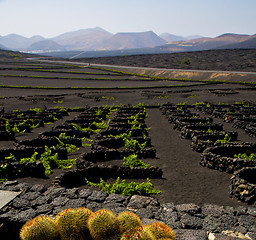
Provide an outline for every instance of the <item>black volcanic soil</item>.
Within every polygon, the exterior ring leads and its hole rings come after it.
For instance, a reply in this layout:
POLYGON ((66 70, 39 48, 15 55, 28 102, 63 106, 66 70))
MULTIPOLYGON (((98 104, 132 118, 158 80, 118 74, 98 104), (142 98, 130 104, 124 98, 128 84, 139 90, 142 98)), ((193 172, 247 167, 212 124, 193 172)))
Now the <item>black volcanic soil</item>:
MULTIPOLYGON (((82 107, 88 106, 92 107, 106 105, 121 104, 126 105, 128 104, 135 105, 142 102, 146 104, 155 106, 169 102, 176 104, 182 102, 192 103, 206 101, 217 104, 220 102, 230 103, 246 101, 256 104, 255 95, 255 87, 227 83, 223 84, 203 84, 195 86, 190 86, 190 83, 182 82, 182 86, 175 85, 170 88, 163 87, 155 88, 143 88, 133 89, 124 87, 138 86, 138 82, 121 80, 117 81, 119 85, 125 88, 111 89, 107 89, 106 86, 116 86, 117 82, 106 79, 105 82, 96 80, 90 84, 94 89, 32 89, 0 87, 0 106, 5 108, 7 112, 15 110, 27 110, 31 108, 53 108, 57 106, 62 106, 67 108, 82 107), (218 90, 218 94, 212 90, 218 90), (61 100, 61 104, 55 102, 61 100)), ((181 139, 178 131, 172 129, 172 125, 168 123, 167 119, 163 116, 158 108, 147 109, 148 113, 147 125, 151 127, 150 134, 153 144, 157 152, 157 159, 151 164, 163 168, 163 179, 154 179, 155 188, 163 190, 163 194, 157 197, 163 202, 173 202, 177 204, 192 202, 197 204, 210 203, 221 205, 234 206, 245 205, 229 197, 229 187, 231 174, 226 173, 213 170, 200 166, 200 154, 193 151, 190 146, 190 141, 181 139)), ((36 81, 38 85, 42 85, 47 82, 47 86, 56 86, 69 87, 71 82, 74 88, 79 83, 71 79, 68 83, 66 79, 57 79, 59 73, 56 73, 56 79, 37 79, 29 78, 29 81, 36 81)), ((13 63, 2 62, 5 67, 14 68, 28 66, 39 69, 53 67, 58 70, 56 64, 49 63, 11 62, 13 63)), ((148 64, 152 67, 167 67, 157 62, 158 55, 140 56, 140 63, 136 63, 136 58, 133 57, 134 65, 139 65, 144 66, 148 64)), ((256 67, 255 60, 251 57, 256 55, 256 51, 248 50, 239 52, 227 51, 223 51, 219 57, 223 58, 222 63, 226 66, 231 65, 232 70, 238 70, 230 62, 225 64, 225 52, 233 53, 233 56, 248 52, 247 57, 249 56, 255 71, 256 67)), ((201 67, 212 66, 214 63, 212 56, 219 54, 209 51, 205 51, 198 53, 181 53, 176 55, 176 61, 188 54, 192 63, 193 61, 190 54, 205 55, 205 59, 209 60, 209 66, 205 62, 201 67)), ((27 78, 18 77, 14 78, 0 76, 1 85, 9 85, 12 78, 12 85, 21 86, 28 82, 27 78)), ((232 124, 225 124, 225 130, 233 130, 239 132, 239 140, 244 142, 246 141, 255 142, 255 138, 251 138, 241 130, 232 129, 232 124)), ((24 181, 32 183, 40 183, 50 185, 54 177, 58 175, 62 171, 55 171, 55 175, 53 175, 48 179, 19 179, 19 181, 24 181)), ((50 125, 43 128, 35 129, 32 134, 25 134, 24 139, 35 138, 39 132, 44 132, 61 123, 56 121, 55 125, 50 125)), ((88 68, 76 68, 71 66, 66 71, 106 72, 88 68)), ((125 63, 124 59, 132 59, 132 57, 118 57, 116 62, 104 62, 104 63, 121 65, 125 63)), ((15 142, 10 141, 6 142, 0 141, 0 148, 13 147, 15 142)), ((30 75, 31 71, 20 71, 20 75, 30 75)), ((246 61, 242 61, 238 58, 235 62, 246 65, 246 61)), ((101 64, 102 58, 92 60, 101 64)), ((223 122, 219 119, 213 119, 217 122, 223 122)), ((80 85, 82 81, 86 86, 86 80, 81 80, 80 85)), ((172 54, 159 56, 172 56, 172 54)), ((19 140, 23 139, 22 135, 19 140)))
POLYGON ((79 59, 75 61, 103 64, 117 65, 128 66, 151 67, 156 68, 179 69, 207 70, 235 71, 256 72, 256 49, 231 49, 229 50, 210 50, 191 52, 184 52, 165 54, 153 54, 141 55, 123 56, 109 57, 89 58, 79 59), (181 62, 185 57, 190 59, 190 64, 181 64, 181 62))

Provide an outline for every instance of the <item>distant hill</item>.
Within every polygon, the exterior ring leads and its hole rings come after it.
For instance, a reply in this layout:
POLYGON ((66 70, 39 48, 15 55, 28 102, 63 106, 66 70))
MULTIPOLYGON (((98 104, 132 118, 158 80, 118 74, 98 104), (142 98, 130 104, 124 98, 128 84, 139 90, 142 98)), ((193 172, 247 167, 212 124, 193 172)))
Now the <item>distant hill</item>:
POLYGON ((0 49, 4 50, 8 50, 7 49, 4 45, 0 44, 0 49))
POLYGON ((167 41, 161 38, 153 32, 151 31, 146 31, 148 32, 128 33, 118 33, 113 36, 102 44, 98 45, 98 49, 103 50, 110 50, 127 49, 131 49, 142 48, 159 46, 164 44, 168 42, 167 41))
POLYGON ((247 40, 237 43, 230 44, 219 47, 218 49, 256 49, 256 34, 252 36, 247 40))
POLYGON ((15 60, 28 58, 31 57, 39 57, 39 55, 37 55, 26 53, 22 53, 18 51, 16 51, 4 50, 0 49, 0 62, 3 61, 5 61, 7 59, 15 59, 15 60))
POLYGON ((167 33, 164 33, 160 35, 159 36, 168 42, 179 41, 186 41, 200 38, 204 38, 202 36, 198 35, 193 35, 185 37, 183 36, 179 36, 167 33))
POLYGON ((36 42, 44 40, 44 38, 40 36, 34 36, 30 38, 27 38, 20 35, 15 34, 11 34, 9 35, 0 37, 0 44, 4 45, 5 46, 10 49, 15 50, 21 50, 25 49, 31 45, 32 44, 36 42))
POLYGON ((113 36, 114 35, 110 33, 101 28, 97 27, 98 28, 93 28, 80 30, 72 32, 65 33, 56 37, 51 40, 53 40, 64 47, 69 50, 83 50, 83 51, 96 49, 98 45, 107 40, 113 36))
POLYGON ((169 33, 164 33, 158 36, 160 36, 160 37, 168 42, 179 41, 185 41, 186 39, 185 37, 181 36, 174 35, 169 33))
POLYGON ((52 40, 44 40, 42 41, 41 41, 34 43, 27 48, 28 51, 33 52, 38 52, 55 51, 65 51, 65 48, 52 40))

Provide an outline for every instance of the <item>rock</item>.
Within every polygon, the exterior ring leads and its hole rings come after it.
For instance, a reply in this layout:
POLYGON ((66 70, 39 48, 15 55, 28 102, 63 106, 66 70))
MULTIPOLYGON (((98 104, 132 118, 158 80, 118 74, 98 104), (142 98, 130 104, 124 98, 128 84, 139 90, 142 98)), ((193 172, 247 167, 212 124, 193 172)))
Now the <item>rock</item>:
POLYGON ((80 189, 79 196, 81 198, 87 199, 92 193, 92 190, 88 189, 82 189, 81 191, 80 189))
POLYGON ((70 189, 67 189, 65 194, 62 195, 64 196, 71 199, 77 199, 78 198, 78 194, 79 194, 78 188, 74 188, 70 189))
POLYGON ((192 203, 188 203, 190 204, 181 204, 176 206, 177 211, 179 212, 183 212, 187 213, 191 215, 193 215, 200 212, 201 210, 202 209, 198 206, 192 203))
POLYGON ((174 232, 176 237, 175 240, 208 240, 207 233, 206 231, 200 230, 187 230, 178 229, 174 230, 174 232))
POLYGON ((247 213, 252 216, 255 217, 256 217, 256 207, 248 207, 247 213))
POLYGON ((39 196, 38 198, 31 202, 32 206, 38 206, 50 203, 52 201, 50 196, 39 196))
POLYGON ((86 204, 85 199, 71 199, 65 204, 65 208, 70 208, 74 209, 82 207, 85 207, 86 204))
POLYGON ((88 198, 89 201, 97 202, 102 203, 104 202, 108 195, 108 193, 101 191, 93 191, 92 193, 88 198))
POLYGON ((224 208, 225 207, 216 205, 210 204, 204 204, 202 208, 202 213, 205 215, 210 215, 214 217, 220 217, 222 214, 224 210, 224 208))
POLYGON ((202 229, 203 225, 203 220, 197 217, 192 216, 186 213, 182 215, 180 220, 183 228, 186 229, 202 229))
POLYGON ((144 208, 150 204, 153 199, 154 198, 143 196, 137 195, 133 195, 135 196, 132 196, 127 207, 128 209, 135 210, 142 208, 144 208))
POLYGON ((64 197, 59 197, 55 198, 52 202, 53 206, 56 207, 67 205, 65 204, 70 200, 68 198, 64 197))
POLYGON ((44 185, 40 184, 36 184, 32 186, 30 190, 33 192, 38 192, 42 193, 46 191, 47 189, 44 185))
POLYGON ((23 209, 23 210, 31 208, 31 201, 30 201, 26 199, 21 198, 17 198, 15 199, 14 199, 12 203, 12 207, 14 207, 16 209, 23 209))
POLYGON ((203 229, 210 232, 220 232, 220 228, 221 224, 219 220, 216 218, 210 215, 206 217, 203 221, 203 229))
POLYGON ((140 217, 141 218, 145 218, 150 219, 154 218, 154 214, 151 210, 143 208, 141 209, 140 209, 136 211, 136 215, 140 217))
POLYGON ((45 205, 41 205, 36 208, 37 215, 38 213, 39 215, 42 214, 48 215, 52 213, 53 207, 53 205, 51 204, 43 204, 45 205))
POLYGON ((130 197, 123 196, 119 194, 109 194, 109 195, 106 199, 104 203, 104 204, 113 203, 111 202, 118 203, 122 203, 127 202, 130 197))

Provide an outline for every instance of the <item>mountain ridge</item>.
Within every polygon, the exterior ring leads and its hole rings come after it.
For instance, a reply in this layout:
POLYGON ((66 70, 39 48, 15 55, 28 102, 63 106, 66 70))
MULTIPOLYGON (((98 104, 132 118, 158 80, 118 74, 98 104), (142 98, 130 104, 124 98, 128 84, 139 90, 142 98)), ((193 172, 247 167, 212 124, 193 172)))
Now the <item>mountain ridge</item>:
POLYGON ((41 36, 35 36, 27 38, 17 34, 10 34, 6 36, 0 36, 0 44, 7 49, 29 52, 38 51, 42 52, 44 51, 49 52, 51 49, 53 52, 62 51, 92 52, 92 56, 96 55, 100 52, 120 51, 119 55, 122 51, 127 52, 151 53, 155 53, 189 51, 196 51, 223 48, 245 48, 247 47, 256 49, 256 44, 253 35, 245 34, 225 33, 215 37, 204 37, 197 35, 184 37, 167 33, 156 35, 153 31, 137 32, 121 32, 113 34, 99 27, 82 29, 61 34, 52 38, 45 38, 41 36))

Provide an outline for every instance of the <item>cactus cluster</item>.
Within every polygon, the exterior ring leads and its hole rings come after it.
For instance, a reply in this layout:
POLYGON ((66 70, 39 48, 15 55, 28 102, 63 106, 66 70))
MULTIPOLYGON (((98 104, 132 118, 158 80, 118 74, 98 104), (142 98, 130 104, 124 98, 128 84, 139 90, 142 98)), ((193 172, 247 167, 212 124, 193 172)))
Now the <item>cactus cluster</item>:
POLYGON ((128 240, 132 239, 149 240, 163 240, 165 239, 174 240, 175 238, 174 234, 171 228, 162 223, 158 222, 143 226, 139 217, 135 214, 128 211, 122 212, 117 216, 111 211, 106 209, 102 209, 94 213, 88 209, 84 208, 80 208, 76 209, 66 209, 57 214, 56 219, 46 216, 40 216, 29 221, 21 228, 20 235, 21 240, 41 240, 39 239, 48 240, 128 240))

